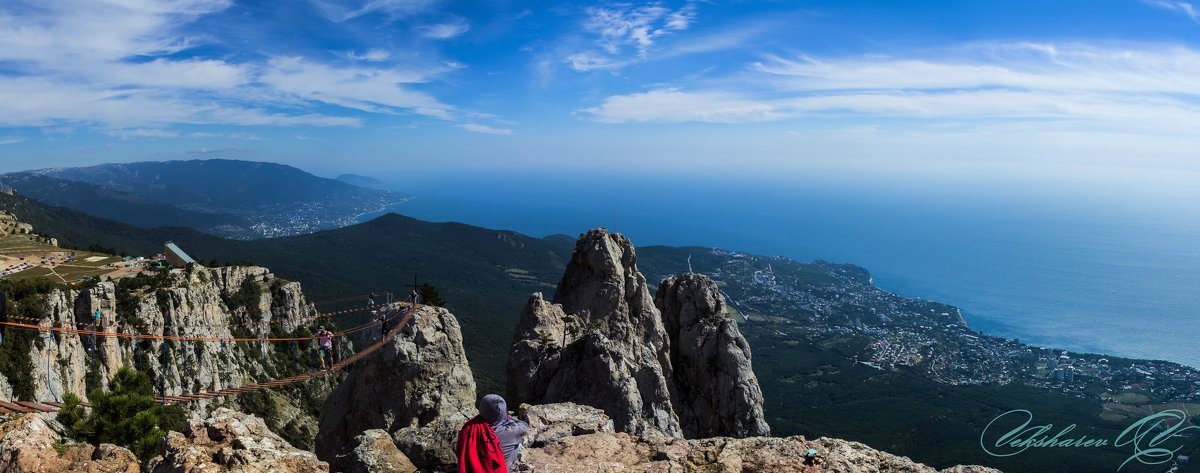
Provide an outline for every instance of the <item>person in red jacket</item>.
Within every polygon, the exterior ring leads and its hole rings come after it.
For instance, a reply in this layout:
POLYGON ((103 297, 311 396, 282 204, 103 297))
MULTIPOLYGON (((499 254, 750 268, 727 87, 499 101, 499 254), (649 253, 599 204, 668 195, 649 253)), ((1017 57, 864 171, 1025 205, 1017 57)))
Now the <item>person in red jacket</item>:
POLYGON ((459 465, 458 469, 459 473, 508 473, 506 462, 497 437, 492 427, 492 423, 500 420, 508 414, 497 409, 504 403, 489 402, 492 396, 500 397, 494 394, 490 394, 481 399, 477 406, 480 413, 465 424, 459 433, 456 449, 459 465))

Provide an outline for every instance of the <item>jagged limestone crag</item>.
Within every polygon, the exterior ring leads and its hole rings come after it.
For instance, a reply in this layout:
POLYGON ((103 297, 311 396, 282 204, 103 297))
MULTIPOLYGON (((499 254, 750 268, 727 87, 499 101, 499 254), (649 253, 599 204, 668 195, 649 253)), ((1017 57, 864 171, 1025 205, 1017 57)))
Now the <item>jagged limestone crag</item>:
POLYGON ((6 420, 0 426, 0 471, 11 473, 136 473, 141 471, 137 457, 127 449, 109 444, 95 446, 85 443, 70 443, 65 434, 66 429, 56 422, 37 414, 27 414, 6 420))
POLYGON ((191 419, 181 432, 168 432, 160 445, 161 454, 148 462, 147 470, 153 473, 196 473, 218 471, 240 473, 253 473, 271 471, 294 473, 313 472, 328 472, 329 465, 318 460, 312 452, 297 449, 269 429, 261 418, 220 407, 207 420, 191 419))
POLYGON ((635 433, 656 429, 673 436, 683 435, 671 403, 669 343, 660 315, 654 305, 644 277, 637 269, 634 247, 625 237, 597 228, 581 236, 555 293, 554 304, 547 303, 540 294, 534 294, 524 308, 515 336, 508 363, 508 396, 512 404, 570 402, 601 408, 612 418, 618 430, 635 433))
POLYGON ((716 283, 705 275, 687 274, 682 276, 667 278, 660 283, 654 302, 661 312, 670 341, 673 372, 672 385, 675 396, 672 400, 686 439, 720 436, 740 437, 769 436, 771 432, 762 412, 763 394, 752 368, 750 347, 731 318, 716 283))
POLYGON ((459 426, 475 414, 475 384, 465 354, 460 327, 453 315, 445 309, 425 306, 419 309, 408 326, 390 343, 362 359, 326 400, 315 449, 319 457, 329 461, 353 448, 351 440, 366 430, 381 429, 394 436, 400 449, 419 467, 453 462, 453 442, 459 426))
POLYGON ((602 408, 613 419, 617 430, 637 435, 655 429, 670 436, 694 437, 723 435, 739 437, 770 434, 762 413, 762 394, 750 365, 750 349, 734 324, 726 318, 724 301, 710 280, 695 275, 667 281, 668 287, 660 290, 659 301, 651 298, 646 280, 637 269, 634 248, 627 238, 598 228, 581 235, 551 304, 540 294, 533 294, 522 311, 508 362, 508 395, 513 403, 543 403, 570 402, 602 408))
MULTIPOLYGON (((910 459, 875 450, 860 443, 828 438, 809 440, 802 437, 775 438, 769 437, 755 437, 740 439, 721 437, 687 440, 658 435, 632 436, 622 432, 596 431, 595 426, 604 424, 609 419, 601 412, 568 404, 546 406, 526 406, 530 413, 529 422, 560 433, 577 433, 556 436, 543 444, 531 443, 522 454, 520 469, 534 473, 605 473, 614 472, 659 473, 685 472, 700 473, 770 473, 787 472, 860 473, 939 473, 936 469, 914 462, 910 459), (806 469, 805 454, 809 448, 820 451, 825 457, 825 464, 816 469, 806 469)), ((999 473, 998 470, 976 466, 956 466, 941 473, 999 473)))
MULTIPOLYGON (((311 315, 299 283, 278 280, 264 267, 195 268, 191 272, 175 271, 160 287, 146 286, 128 293, 126 307, 118 311, 118 290, 113 282, 106 281, 84 290, 55 289, 45 294, 41 320, 30 323, 68 327, 92 323, 97 309, 102 313, 96 331, 210 338, 269 337, 294 331, 297 319, 311 315), (226 299, 240 291, 245 284, 259 288, 257 300, 246 301, 244 307, 231 308, 226 299), (289 323, 276 323, 281 318, 289 323)), ((152 339, 134 340, 123 338, 57 333, 29 345, 33 391, 30 401, 61 401, 63 394, 71 391, 86 401, 89 388, 106 387, 109 379, 123 365, 151 373, 157 393, 172 395, 241 386, 263 380, 282 377, 310 368, 307 363, 287 362, 293 352, 301 355, 311 349, 311 344, 263 343, 177 342, 152 339)), ((290 425, 279 425, 310 441, 317 429, 317 419, 295 398, 269 395, 279 411, 291 413, 286 419, 290 425)), ((307 382, 305 388, 312 396, 322 396, 333 388, 332 382, 321 379, 307 382)), ((200 414, 211 410, 219 399, 188 402, 184 407, 200 414)), ((0 394, 10 394, 2 391, 9 381, 0 382, 0 394)))

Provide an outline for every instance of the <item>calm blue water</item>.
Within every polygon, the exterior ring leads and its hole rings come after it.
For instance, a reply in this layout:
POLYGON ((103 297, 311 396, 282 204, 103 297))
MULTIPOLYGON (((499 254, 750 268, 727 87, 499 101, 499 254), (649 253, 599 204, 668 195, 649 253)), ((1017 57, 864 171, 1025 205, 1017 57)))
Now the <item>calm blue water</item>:
POLYGON ((961 307, 974 329, 1045 346, 1134 357, 1164 359, 1200 368, 1200 228, 1196 213, 1101 197, 1083 198, 1064 191, 1027 192, 1013 198, 1013 189, 929 186, 811 179, 732 183, 717 179, 666 181, 624 177, 451 175, 426 177, 399 187, 417 198, 394 210, 424 220, 461 222, 541 236, 554 233, 575 234, 599 225, 627 234, 638 245, 661 244, 715 246, 763 254, 854 263, 870 269, 880 287, 901 294, 938 300, 961 307))

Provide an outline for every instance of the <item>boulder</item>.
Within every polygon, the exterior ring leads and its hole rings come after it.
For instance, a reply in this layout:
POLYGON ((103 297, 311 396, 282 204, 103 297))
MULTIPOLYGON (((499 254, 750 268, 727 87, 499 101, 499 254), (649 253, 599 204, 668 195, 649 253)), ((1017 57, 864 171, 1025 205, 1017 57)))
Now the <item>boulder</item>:
POLYGON ((161 454, 148 462, 147 470, 156 473, 196 473, 217 471, 244 472, 257 472, 266 471, 296 473, 303 472, 328 472, 329 464, 318 460, 313 453, 295 448, 270 430, 261 418, 224 408, 219 408, 206 420, 193 419, 188 422, 182 432, 169 432, 160 445, 161 454))
POLYGON ((557 404, 535 405, 522 404, 519 409, 519 416, 526 419, 532 430, 531 436, 527 440, 527 444, 534 447, 539 447, 562 438, 593 433, 611 433, 615 431, 613 422, 603 411, 589 406, 583 406, 571 403, 555 403, 557 404))
POLYGON ((66 439, 64 427, 37 414, 27 414, 5 420, 0 426, 0 471, 15 473, 56 473, 60 472, 97 473, 136 473, 141 471, 139 462, 135 455, 127 449, 103 443, 99 447, 84 443, 73 443, 66 439))
POLYGON ((438 419, 423 426, 402 428, 391 435, 396 446, 410 458, 415 465, 424 468, 434 468, 439 466, 455 464, 457 460, 455 449, 458 433, 465 422, 456 416, 451 416, 438 419))
POLYGON ((412 473, 418 469, 397 447, 386 431, 379 429, 371 429, 354 438, 353 447, 347 455, 340 456, 333 462, 331 471, 350 473, 412 473))

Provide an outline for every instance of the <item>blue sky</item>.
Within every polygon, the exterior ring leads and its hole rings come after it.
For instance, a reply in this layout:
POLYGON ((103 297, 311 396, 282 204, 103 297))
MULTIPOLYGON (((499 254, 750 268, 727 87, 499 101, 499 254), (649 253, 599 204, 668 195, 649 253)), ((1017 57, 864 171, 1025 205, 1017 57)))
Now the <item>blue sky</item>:
POLYGON ((347 171, 369 174, 469 170, 616 170, 712 175, 849 174, 998 177, 1054 183, 1065 179, 1100 187, 1119 182, 1132 187, 1189 186, 1200 173, 1195 150, 1200 149, 1200 2, 1171 0, 846 2, 842 1, 683 1, 600 3, 407 0, 248 2, 228 0, 65 0, 53 2, 8 1, 0 5, 0 171, 130 161, 221 157, 283 162, 328 175, 347 171))

